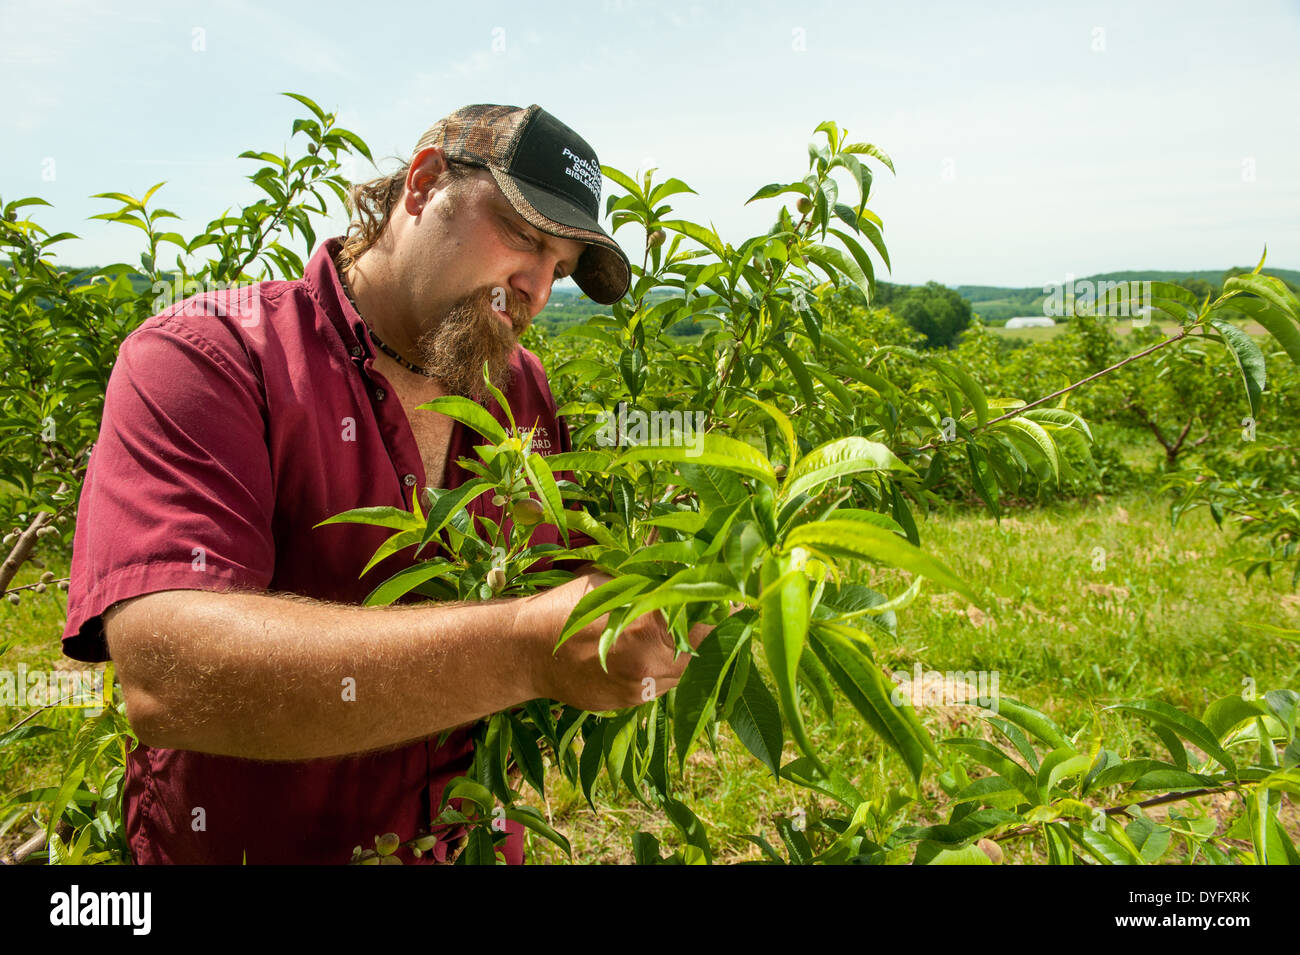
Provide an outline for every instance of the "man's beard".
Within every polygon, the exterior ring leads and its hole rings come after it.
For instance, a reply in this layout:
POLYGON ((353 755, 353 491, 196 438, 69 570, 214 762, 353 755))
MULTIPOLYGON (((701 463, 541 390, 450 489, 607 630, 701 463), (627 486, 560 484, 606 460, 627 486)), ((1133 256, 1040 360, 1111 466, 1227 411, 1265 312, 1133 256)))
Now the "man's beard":
POLYGON ((483 365, 487 361, 491 383, 504 393, 510 384, 510 360, 518 343, 517 336, 527 328, 531 320, 519 302, 512 298, 504 301, 504 309, 513 318, 513 330, 507 329, 492 307, 494 300, 501 302, 501 292, 493 293, 493 287, 485 287, 457 302, 436 327, 422 336, 416 343, 425 370, 449 391, 483 403, 488 394, 483 379, 483 365))

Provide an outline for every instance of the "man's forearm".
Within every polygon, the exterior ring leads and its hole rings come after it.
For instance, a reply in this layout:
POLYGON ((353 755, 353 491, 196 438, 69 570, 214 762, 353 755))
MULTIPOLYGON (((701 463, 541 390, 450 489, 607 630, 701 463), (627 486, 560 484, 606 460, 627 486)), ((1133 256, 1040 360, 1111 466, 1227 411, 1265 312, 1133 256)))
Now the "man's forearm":
POLYGON ((145 744, 265 760, 295 760, 340 756, 401 745, 477 719, 534 698, 535 638, 515 634, 517 601, 366 608, 265 594, 170 591, 139 597, 106 616, 110 651, 127 692, 128 714, 145 744))

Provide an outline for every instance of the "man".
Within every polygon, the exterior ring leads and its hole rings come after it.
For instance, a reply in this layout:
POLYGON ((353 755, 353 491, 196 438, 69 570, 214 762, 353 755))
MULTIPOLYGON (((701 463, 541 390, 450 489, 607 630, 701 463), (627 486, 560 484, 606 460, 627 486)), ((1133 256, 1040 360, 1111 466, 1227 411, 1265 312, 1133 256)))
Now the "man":
MULTIPOLYGON (((399 173, 353 190, 356 218, 345 239, 330 239, 314 253, 300 281, 260 283, 251 298, 211 292, 156 314, 125 340, 108 386, 102 429, 82 488, 63 651, 79 661, 113 660, 140 745, 129 754, 124 792, 127 835, 137 863, 343 863, 380 833, 395 832, 405 842, 430 829, 446 781, 464 773, 472 759, 470 724, 533 698, 552 698, 592 711, 637 705, 647 675, 661 694, 675 685, 683 669, 659 613, 641 616, 621 636, 604 673, 596 660, 600 619, 551 653, 572 606, 607 577, 588 569, 569 584, 526 598, 471 604, 410 604, 381 608, 357 607, 377 583, 412 563, 412 548, 390 556, 361 578, 365 563, 391 531, 348 524, 313 526, 351 507, 386 505, 409 509, 418 488, 457 486, 470 476, 455 462, 471 455, 476 436, 449 418, 415 406, 452 391, 480 398, 483 361, 509 399, 522 431, 537 423, 537 454, 571 447, 539 362, 515 338, 545 306, 554 280, 569 274, 591 298, 606 305, 623 297, 631 275, 625 255, 599 225, 600 164, 588 143, 541 108, 479 105, 457 111, 429 129, 399 173)), ((443 831, 427 861, 447 861, 458 834, 443 831)), ((522 862, 522 830, 515 827, 507 843, 508 861, 522 862)), ((483 496, 470 510, 504 518, 483 496)))

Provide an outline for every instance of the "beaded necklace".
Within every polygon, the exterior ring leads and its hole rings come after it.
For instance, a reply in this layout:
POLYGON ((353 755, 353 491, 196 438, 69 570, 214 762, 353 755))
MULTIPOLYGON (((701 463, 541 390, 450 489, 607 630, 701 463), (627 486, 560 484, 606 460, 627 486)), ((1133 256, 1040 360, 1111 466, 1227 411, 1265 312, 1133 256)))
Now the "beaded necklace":
MULTIPOLYGON (((370 325, 366 323, 368 332, 371 339, 380 350, 404 367, 425 377, 434 378, 433 374, 424 368, 406 360, 393 349, 381 340, 370 325)), ((348 283, 341 269, 337 269, 337 261, 336 266, 342 287, 348 300, 358 315, 365 322, 348 283)))

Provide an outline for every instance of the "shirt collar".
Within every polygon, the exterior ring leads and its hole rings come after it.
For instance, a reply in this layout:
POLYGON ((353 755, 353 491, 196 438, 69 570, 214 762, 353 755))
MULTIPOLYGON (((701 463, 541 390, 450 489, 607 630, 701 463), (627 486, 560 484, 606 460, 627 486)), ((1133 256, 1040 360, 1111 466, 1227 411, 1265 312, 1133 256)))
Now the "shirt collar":
POLYGON ((372 357, 367 325, 351 304, 344 290, 333 258, 342 247, 343 236, 326 239, 317 249, 304 268, 303 281, 311 289, 353 357, 372 357))

